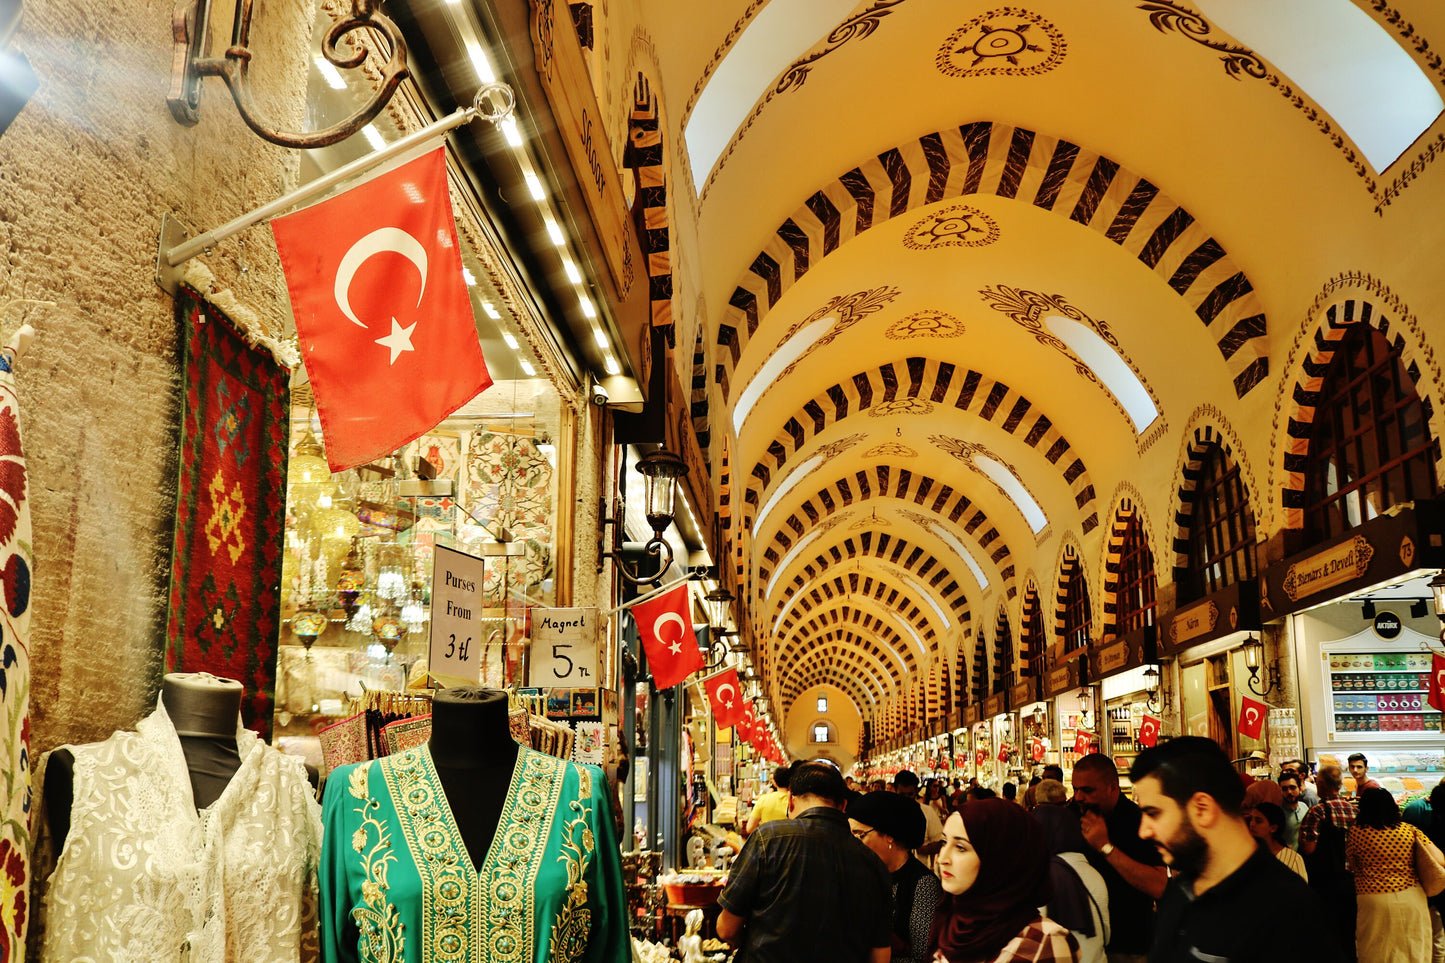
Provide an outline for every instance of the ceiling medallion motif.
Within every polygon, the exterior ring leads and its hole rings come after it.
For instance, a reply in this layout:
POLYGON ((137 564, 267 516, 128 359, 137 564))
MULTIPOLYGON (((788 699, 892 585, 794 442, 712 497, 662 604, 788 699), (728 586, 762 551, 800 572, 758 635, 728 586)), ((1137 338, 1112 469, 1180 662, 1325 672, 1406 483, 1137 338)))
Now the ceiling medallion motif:
POLYGON ((1062 34, 1052 23, 1035 13, 1018 7, 1002 7, 974 18, 952 34, 939 49, 935 59, 936 67, 946 76, 961 78, 976 76, 1035 76, 1050 71, 1062 61, 1068 46, 1062 34))
POLYGON ((915 398, 902 398, 883 402, 869 408, 870 417, 884 417, 901 414, 905 415, 928 414, 933 413, 934 405, 926 400, 915 398))
POLYGON ((917 451, 910 447, 896 442, 886 442, 870 448, 863 455, 868 458, 893 457, 910 458, 917 457, 917 451))
POLYGON ((926 216, 912 226, 903 238, 904 246, 912 250, 932 250, 950 246, 975 247, 985 246, 999 239, 1000 232, 997 222, 981 211, 966 205, 956 205, 926 216))
POLYGON ((849 527, 853 530, 859 530, 867 528, 877 528, 888 527, 892 524, 890 520, 886 518, 879 518, 876 515, 865 517, 859 519, 849 527))
POLYGON ((939 310, 925 310, 897 320, 891 324, 885 332, 887 338, 894 340, 923 337, 950 338, 957 337, 964 333, 964 326, 961 320, 949 313, 939 310))
POLYGON ((865 440, 868 435, 861 433, 856 433, 828 444, 819 449, 818 454, 825 462, 834 460, 844 452, 865 440))
POLYGON ((902 290, 894 286, 882 286, 832 298, 823 306, 801 321, 790 327, 780 340, 773 353, 779 350, 798 332, 809 325, 832 315, 837 318, 832 327, 780 373, 779 380, 793 373, 797 366, 817 350, 831 343, 845 331, 867 317, 877 312, 900 296, 902 290))

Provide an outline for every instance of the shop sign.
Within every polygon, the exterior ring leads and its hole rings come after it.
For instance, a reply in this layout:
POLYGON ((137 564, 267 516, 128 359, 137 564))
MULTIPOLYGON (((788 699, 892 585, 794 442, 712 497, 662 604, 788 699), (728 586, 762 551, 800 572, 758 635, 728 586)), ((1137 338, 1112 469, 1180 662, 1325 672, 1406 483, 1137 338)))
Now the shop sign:
POLYGON ((641 249, 633 231, 619 173, 614 163, 601 115, 567 3, 554 0, 534 0, 533 37, 537 71, 541 78, 609 266, 620 302, 628 300, 639 281, 646 282, 641 249))
POLYGON ((1107 673, 1114 673, 1124 668, 1129 664, 1130 648, 1127 642, 1121 642, 1102 649, 1098 652, 1097 661, 1101 676, 1107 673))
POLYGON ((1082 662, 1078 659, 1073 659, 1049 671, 1044 677, 1044 697, 1051 698, 1063 692, 1079 687, 1081 683, 1081 672, 1082 662))
POLYGON ((595 608, 547 608, 534 610, 532 618, 532 641, 530 657, 529 685, 537 687, 597 686, 599 673, 598 642, 599 612, 595 608))
POLYGON ((1363 535, 1356 535, 1348 540, 1302 560, 1290 566, 1282 582, 1283 593, 1292 603, 1365 575, 1375 549, 1363 535))
POLYGON ((1219 609, 1215 602, 1211 600, 1201 604, 1192 606, 1176 613, 1169 621, 1169 635, 1171 643, 1177 647, 1192 640, 1213 632, 1219 618, 1219 609))
POLYGON ((963 721, 965 725, 973 725, 979 722, 981 717, 981 708, 979 703, 974 703, 965 707, 963 714, 963 721))
POLYGON ((480 677, 483 604, 481 590, 484 578, 484 560, 437 543, 434 547, 431 599, 431 626, 427 669, 432 677, 460 679, 465 684, 475 685, 480 677))
POLYGON ((1127 634, 1112 644, 1095 650, 1091 657, 1091 679, 1098 680, 1141 665, 1153 656, 1155 633, 1155 626, 1146 626, 1127 634))
POLYGON ((1003 713, 1007 707, 1007 697, 1005 693, 997 693, 987 698, 984 703, 983 708, 983 717, 992 717, 1003 713))
POLYGON ((1031 702, 1037 701, 1036 679, 1029 678, 1013 686, 1010 691, 1010 705, 1021 707, 1031 702))
POLYGON ((1373 629, 1376 635, 1385 640, 1393 640, 1400 635, 1402 628, 1402 623, 1400 618, 1392 612, 1386 611, 1379 611, 1373 621, 1373 629))

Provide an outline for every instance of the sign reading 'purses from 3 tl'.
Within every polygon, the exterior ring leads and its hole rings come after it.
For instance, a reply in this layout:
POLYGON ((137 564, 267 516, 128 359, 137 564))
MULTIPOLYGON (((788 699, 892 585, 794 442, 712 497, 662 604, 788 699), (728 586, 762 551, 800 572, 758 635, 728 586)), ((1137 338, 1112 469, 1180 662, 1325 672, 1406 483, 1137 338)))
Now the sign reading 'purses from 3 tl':
POLYGON ((431 602, 431 628, 428 659, 429 674, 440 681, 476 685, 480 677, 482 638, 482 588, 484 573, 484 559, 437 544, 434 549, 433 576, 431 602))
POLYGON ((535 687, 598 686, 598 628, 601 622, 597 607, 536 609, 533 613, 529 684, 535 687))

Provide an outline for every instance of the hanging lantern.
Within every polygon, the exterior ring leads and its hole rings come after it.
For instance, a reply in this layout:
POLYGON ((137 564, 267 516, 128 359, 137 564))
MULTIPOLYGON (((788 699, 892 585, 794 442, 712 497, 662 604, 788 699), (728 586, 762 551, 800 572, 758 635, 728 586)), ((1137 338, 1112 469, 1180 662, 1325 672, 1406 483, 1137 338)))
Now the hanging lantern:
POLYGON ((358 552, 357 545, 353 545, 343 562, 336 586, 336 593, 348 617, 354 616, 357 610, 357 604, 365 584, 365 569, 358 552))

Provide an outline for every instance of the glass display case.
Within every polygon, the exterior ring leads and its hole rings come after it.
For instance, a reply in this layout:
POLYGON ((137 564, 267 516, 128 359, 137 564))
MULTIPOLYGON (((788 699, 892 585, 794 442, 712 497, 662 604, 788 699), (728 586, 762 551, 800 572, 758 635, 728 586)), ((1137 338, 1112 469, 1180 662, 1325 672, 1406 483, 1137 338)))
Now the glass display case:
POLYGON ((1324 652, 1327 685, 1326 702, 1332 738, 1352 738, 1364 735, 1413 736, 1438 740, 1442 722, 1441 714, 1428 704, 1430 654, 1420 652, 1352 651, 1324 652))

